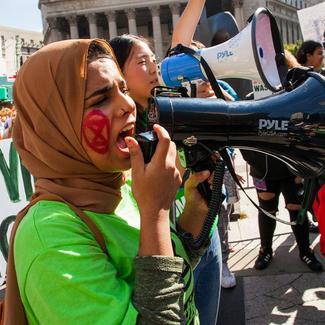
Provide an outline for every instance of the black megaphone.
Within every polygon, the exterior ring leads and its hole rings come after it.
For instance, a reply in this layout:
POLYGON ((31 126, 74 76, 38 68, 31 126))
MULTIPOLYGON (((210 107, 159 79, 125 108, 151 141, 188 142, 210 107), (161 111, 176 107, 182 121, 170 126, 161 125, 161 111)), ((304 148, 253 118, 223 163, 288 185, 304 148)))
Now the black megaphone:
POLYGON ((148 118, 151 124, 158 123, 167 129, 172 139, 179 146, 191 145, 195 141, 207 144, 211 150, 219 150, 229 147, 252 150, 271 155, 285 162, 295 174, 305 177, 314 177, 324 173, 325 157, 325 78, 314 72, 307 72, 305 81, 295 88, 289 91, 283 91, 269 97, 256 101, 248 101, 228 102, 215 98, 211 99, 166 97, 162 96, 153 98, 148 113, 148 118))

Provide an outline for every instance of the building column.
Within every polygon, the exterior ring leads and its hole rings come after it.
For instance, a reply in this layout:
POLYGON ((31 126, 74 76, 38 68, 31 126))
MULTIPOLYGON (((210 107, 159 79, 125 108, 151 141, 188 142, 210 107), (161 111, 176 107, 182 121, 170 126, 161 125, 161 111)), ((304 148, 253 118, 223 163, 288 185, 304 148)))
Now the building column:
POLYGON ((275 16, 274 16, 276 23, 278 29, 281 36, 281 23, 279 17, 275 16))
POLYGON ((6 42, 4 36, 5 35, 1 35, 1 48, 2 56, 0 57, 5 58, 6 56, 6 48, 5 44, 6 42))
POLYGON ((134 8, 129 8, 131 9, 126 10, 127 17, 128 19, 128 23, 129 33, 135 35, 137 35, 136 17, 136 12, 134 8))
POLYGON ((291 43, 296 43, 298 38, 297 31, 297 25, 296 23, 292 23, 293 33, 293 42, 291 43))
POLYGON ((180 16, 180 3, 176 3, 178 2, 174 3, 170 5, 169 6, 170 9, 172 14, 173 29, 175 29, 175 27, 177 23, 180 16))
POLYGON ((289 41, 290 43, 294 43, 294 29, 293 25, 294 26, 293 22, 290 22, 289 25, 289 41))
POLYGON ((299 40, 303 40, 302 31, 299 23, 297 26, 297 28, 298 36, 299 40))
POLYGON ((234 11, 235 19, 236 19, 239 30, 242 30, 245 26, 244 16, 243 11, 243 0, 233 0, 234 11))
POLYGON ((108 23, 109 29, 109 38, 111 39, 117 36, 117 32, 116 17, 116 12, 114 11, 109 11, 104 13, 106 14, 105 15, 108 23))
POLYGON ((15 49, 15 57, 16 55, 15 66, 17 72, 20 69, 22 62, 21 63, 22 51, 22 43, 20 38, 19 35, 16 35, 15 38, 15 44, 16 42, 15 49))
POLYGON ((58 22, 56 17, 48 17, 47 20, 49 27, 50 35, 48 39, 48 43, 50 43, 58 41, 62 39, 62 36, 60 31, 58 22))
POLYGON ((282 20, 282 34, 283 42, 284 44, 288 43, 287 34, 287 21, 283 19, 282 20))
POLYGON ((67 19, 69 24, 70 32, 70 39, 77 39, 79 38, 79 34, 77 22, 77 16, 75 15, 70 15, 72 16, 68 16, 67 19))
POLYGON ((300 24, 296 24, 295 28, 296 36, 296 40, 302 40, 301 33, 300 24))
POLYGON ((96 38, 98 37, 97 20, 96 13, 89 13, 91 14, 87 14, 86 17, 88 21, 89 25, 89 30, 90 38, 96 38))
POLYGON ((160 19, 160 10, 159 6, 154 6, 150 8, 150 10, 152 15, 153 35, 155 51, 156 56, 161 59, 163 58, 162 39, 162 35, 160 19))

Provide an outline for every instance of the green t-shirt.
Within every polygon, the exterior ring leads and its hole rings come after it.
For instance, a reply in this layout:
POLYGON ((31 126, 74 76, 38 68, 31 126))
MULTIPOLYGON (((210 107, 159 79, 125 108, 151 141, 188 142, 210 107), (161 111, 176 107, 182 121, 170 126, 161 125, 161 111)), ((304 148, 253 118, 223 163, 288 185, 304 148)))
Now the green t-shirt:
MULTIPOLYGON (((64 203, 49 201, 40 201, 30 209, 20 224, 15 238, 14 255, 19 257, 16 261, 16 268, 19 288, 29 324, 136 324, 138 313, 132 303, 132 294, 134 283, 134 259, 138 252, 139 238, 139 213, 131 192, 130 186, 126 184, 122 189, 122 200, 115 214, 103 214, 86 211, 87 215, 92 219, 101 231, 106 241, 109 257, 104 253, 86 224, 64 203)), ((193 276, 187 256, 179 239, 172 233, 175 251, 175 255, 183 257, 185 261, 185 265, 183 277, 185 285, 184 303, 188 324, 197 324, 197 312, 194 306, 193 291, 193 276)))

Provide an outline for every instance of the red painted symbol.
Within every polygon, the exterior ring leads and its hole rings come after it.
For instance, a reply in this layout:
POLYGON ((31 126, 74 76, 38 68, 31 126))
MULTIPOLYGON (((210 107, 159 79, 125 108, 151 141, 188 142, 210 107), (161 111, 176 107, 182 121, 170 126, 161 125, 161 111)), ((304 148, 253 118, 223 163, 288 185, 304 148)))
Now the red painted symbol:
POLYGON ((83 124, 83 134, 86 144, 97 153, 104 154, 108 152, 109 146, 109 137, 110 121, 102 111, 98 110, 92 110, 85 118, 83 124))

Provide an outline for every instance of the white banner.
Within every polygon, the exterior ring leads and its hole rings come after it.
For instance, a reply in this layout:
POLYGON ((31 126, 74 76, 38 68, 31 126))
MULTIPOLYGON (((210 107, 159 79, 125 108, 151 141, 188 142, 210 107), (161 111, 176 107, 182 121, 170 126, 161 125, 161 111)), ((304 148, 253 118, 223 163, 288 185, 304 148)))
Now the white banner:
POLYGON ((304 41, 309 40, 313 40, 319 42, 323 42, 323 34, 325 30, 325 2, 313 6, 297 11, 297 12, 304 41))
POLYGON ((268 96, 272 95, 272 93, 264 84, 259 81, 254 80, 253 79, 252 84, 254 95, 254 100, 260 99, 268 96))
POLYGON ((9 236, 13 220, 18 212, 27 205, 30 196, 33 190, 33 179, 29 173, 21 164, 17 153, 14 147, 11 139, 0 140, 0 220, 0 285, 3 283, 6 266, 6 260, 9 236))

